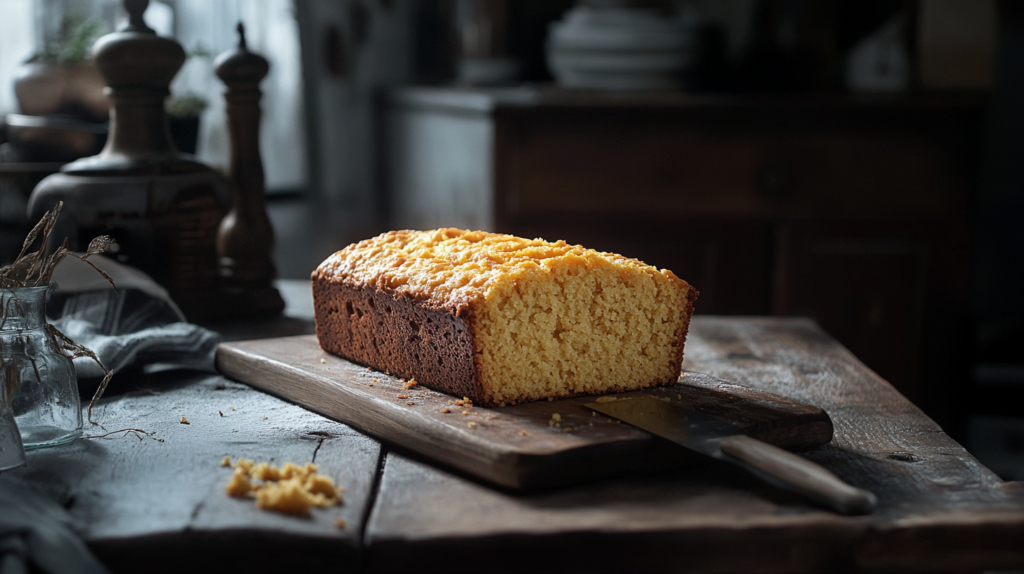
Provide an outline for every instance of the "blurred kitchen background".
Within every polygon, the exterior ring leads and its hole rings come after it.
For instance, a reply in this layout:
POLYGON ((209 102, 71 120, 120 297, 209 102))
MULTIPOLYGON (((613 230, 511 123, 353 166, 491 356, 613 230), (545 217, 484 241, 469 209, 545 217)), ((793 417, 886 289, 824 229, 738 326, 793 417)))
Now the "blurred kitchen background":
MULTIPOLYGON (((324 257, 348 243, 393 228, 467 227, 565 241, 632 256, 674 271, 700 289, 699 314, 792 315, 811 317, 1006 479, 1024 480, 1024 5, 1008 1, 895 0, 168 0, 151 2, 145 19, 159 34, 176 38, 189 54, 166 103, 176 146, 218 169, 226 168, 230 151, 221 84, 213 73, 213 57, 235 45, 235 22, 245 21, 249 46, 271 62, 263 88, 261 144, 277 267, 282 278, 305 278, 324 257)), ((25 203, 35 184, 70 160, 98 153, 106 134, 107 109, 102 80, 88 61, 90 44, 125 18, 117 0, 0 0, 0 183, 0 264, 13 259, 29 226, 25 203)))

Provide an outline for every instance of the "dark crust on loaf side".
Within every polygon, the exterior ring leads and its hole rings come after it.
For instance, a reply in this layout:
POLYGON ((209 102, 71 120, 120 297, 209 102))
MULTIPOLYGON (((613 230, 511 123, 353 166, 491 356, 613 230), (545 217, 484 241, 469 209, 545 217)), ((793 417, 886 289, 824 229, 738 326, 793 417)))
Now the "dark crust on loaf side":
POLYGON ((443 309, 428 308, 407 297, 396 297, 375 288, 359 288, 314 278, 313 285, 316 331, 321 347, 326 351, 386 373, 408 379, 414 378, 419 385, 477 402, 481 397, 475 373, 470 330, 465 319, 443 309))
POLYGON ((682 373, 682 365, 684 358, 684 348, 688 332, 689 325, 695 310, 694 304, 700 293, 690 285, 687 292, 687 298, 685 311, 686 319, 682 327, 682 331, 679 337, 678 362, 676 369, 676 379, 670 383, 663 383, 667 385, 673 384, 678 381, 682 373))

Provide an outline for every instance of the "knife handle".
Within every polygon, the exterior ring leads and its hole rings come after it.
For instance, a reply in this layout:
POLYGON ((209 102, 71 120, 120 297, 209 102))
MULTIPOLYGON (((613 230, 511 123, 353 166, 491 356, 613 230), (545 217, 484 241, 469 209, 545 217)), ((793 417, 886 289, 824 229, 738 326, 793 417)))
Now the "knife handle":
POLYGON ((739 461, 745 466, 778 482, 788 489, 804 495, 843 514, 858 515, 871 513, 877 505, 877 498, 873 493, 847 484, 834 474, 817 464, 785 450, 744 435, 738 435, 723 439, 721 443, 722 452, 739 461))

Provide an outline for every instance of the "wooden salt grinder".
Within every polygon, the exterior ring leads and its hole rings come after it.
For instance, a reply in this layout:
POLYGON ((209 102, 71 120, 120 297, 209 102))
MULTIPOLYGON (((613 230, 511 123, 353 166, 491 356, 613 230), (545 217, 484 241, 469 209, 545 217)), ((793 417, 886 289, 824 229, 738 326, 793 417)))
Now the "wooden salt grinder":
POLYGON ((264 173, 259 146, 260 108, 261 92, 258 84, 269 72, 269 63, 265 58, 247 49, 243 23, 238 23, 239 42, 237 48, 221 54, 215 62, 216 75, 228 86, 225 94, 228 126, 231 140, 231 157, 229 178, 233 188, 233 206, 219 226, 217 242, 221 276, 226 289, 236 296, 231 305, 234 316, 263 316, 277 314, 284 308, 284 301, 272 284, 277 272, 272 260, 273 232, 266 210, 264 173))

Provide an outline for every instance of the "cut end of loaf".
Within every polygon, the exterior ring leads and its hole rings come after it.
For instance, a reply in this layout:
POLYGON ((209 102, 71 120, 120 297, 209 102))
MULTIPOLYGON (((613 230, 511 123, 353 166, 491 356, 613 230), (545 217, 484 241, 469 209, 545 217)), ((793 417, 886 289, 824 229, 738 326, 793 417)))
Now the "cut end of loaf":
POLYGON ((505 405, 543 399, 634 390, 677 382, 681 369, 682 353, 696 291, 672 274, 629 266, 620 266, 608 261, 568 257, 552 261, 494 285, 486 298, 474 311, 471 321, 478 378, 484 404, 505 405))

